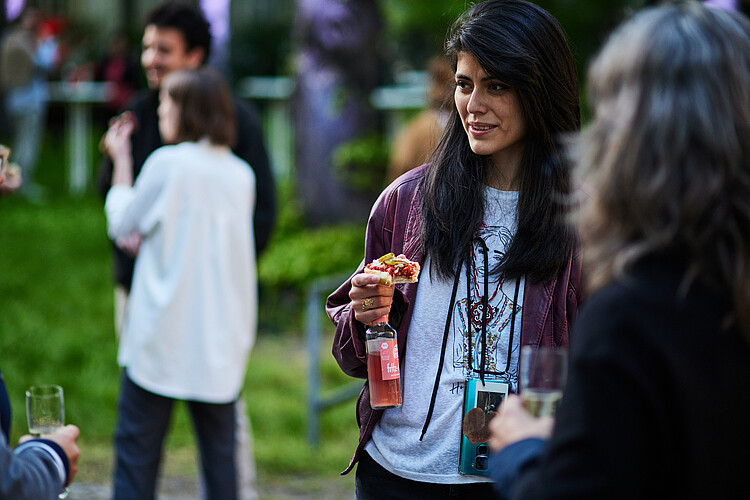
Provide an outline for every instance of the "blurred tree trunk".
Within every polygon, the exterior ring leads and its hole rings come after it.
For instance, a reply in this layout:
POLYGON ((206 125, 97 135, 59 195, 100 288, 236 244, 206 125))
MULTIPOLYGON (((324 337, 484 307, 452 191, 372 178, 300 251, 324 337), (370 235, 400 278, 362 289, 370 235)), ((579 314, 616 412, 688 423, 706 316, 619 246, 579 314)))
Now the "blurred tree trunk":
POLYGON ((133 24, 134 20, 132 0, 120 0, 118 6, 118 12, 117 12, 119 21, 118 22, 117 31, 127 33, 133 24))
POLYGON ((297 50, 296 88, 292 103, 296 149, 295 153, 298 187, 307 221, 312 226, 336 222, 365 220, 381 186, 375 186, 367 192, 356 191, 349 186, 334 172, 332 154, 339 145, 375 130, 377 116, 368 98, 378 82, 378 58, 376 50, 381 21, 375 0, 297 0, 297 16, 295 23, 297 50))

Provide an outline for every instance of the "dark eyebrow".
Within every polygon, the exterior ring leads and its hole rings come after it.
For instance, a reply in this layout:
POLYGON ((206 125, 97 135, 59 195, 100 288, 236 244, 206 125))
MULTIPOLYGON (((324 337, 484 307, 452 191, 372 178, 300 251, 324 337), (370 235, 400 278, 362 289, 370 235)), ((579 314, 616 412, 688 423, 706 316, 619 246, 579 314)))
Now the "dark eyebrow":
MULTIPOLYGON (((483 82, 492 81, 494 80, 497 81, 502 81, 499 77, 488 76, 483 78, 479 81, 483 82)), ((456 74, 455 77, 457 79, 461 79, 472 80, 471 78, 465 75, 461 74, 456 74)))

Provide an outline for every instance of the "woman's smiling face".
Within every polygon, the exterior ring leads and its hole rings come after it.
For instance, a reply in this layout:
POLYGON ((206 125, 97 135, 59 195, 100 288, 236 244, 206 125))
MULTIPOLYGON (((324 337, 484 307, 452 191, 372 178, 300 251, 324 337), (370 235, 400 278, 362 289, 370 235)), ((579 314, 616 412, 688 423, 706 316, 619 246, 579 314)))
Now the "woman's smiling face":
POLYGON ((512 180, 515 176, 515 170, 519 164, 523 153, 526 133, 526 124, 516 91, 494 77, 490 77, 471 53, 462 52, 458 55, 456 75, 455 103, 473 152, 477 154, 491 157, 495 166, 501 170, 505 177, 512 180))

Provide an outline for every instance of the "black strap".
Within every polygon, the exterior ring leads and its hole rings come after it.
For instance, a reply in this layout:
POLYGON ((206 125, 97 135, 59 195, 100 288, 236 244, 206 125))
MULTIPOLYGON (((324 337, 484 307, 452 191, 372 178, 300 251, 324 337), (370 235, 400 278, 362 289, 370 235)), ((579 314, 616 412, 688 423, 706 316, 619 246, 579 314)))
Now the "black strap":
MULTIPOLYGON (((434 409, 442 371, 450 328, 458 287, 460 272, 463 265, 463 259, 457 267, 446 321, 445 325, 440 358, 428 411, 419 440, 422 441, 430 422, 434 409)), ((486 340, 489 278, 488 261, 488 249, 483 239, 479 238, 484 251, 484 293, 482 297, 483 312, 482 325, 482 361, 480 369, 480 379, 484 386, 484 381, 486 358, 486 340)), ((511 327, 506 365, 506 369, 502 372, 490 372, 496 375, 501 375, 509 371, 510 367, 513 339, 515 328, 515 319, 518 309, 517 305, 521 278, 516 280, 511 319, 511 327)), ((472 320, 471 301, 471 266, 469 263, 467 270, 468 343, 469 369, 475 371, 471 366, 473 356, 471 351, 472 339, 471 324, 472 320)))
POLYGON ((446 348, 455 301, 456 300, 460 271, 464 261, 459 262, 455 278, 449 306, 447 319, 445 325, 440 358, 427 416, 420 437, 420 441, 422 441, 430 422, 434 409, 436 398, 445 357, 446 348))
MULTIPOLYGON (((483 293, 481 297, 482 309, 482 331, 481 336, 482 348, 480 372, 480 379, 484 387, 484 380, 486 360, 486 346, 487 324, 488 305, 489 285, 489 260, 488 256, 489 250, 485 242, 480 236, 475 239, 480 243, 482 248, 484 269, 483 293)), ((467 282, 470 278, 470 270, 467 266, 467 282)), ((467 292, 467 298, 470 307, 470 294, 467 292)), ((469 326, 471 323, 471 315, 469 315, 469 326)), ((469 328, 469 335, 471 338, 471 331, 469 328)))
POLYGON ((480 244, 484 253, 484 292, 481 297, 483 310, 482 319, 482 333, 481 337, 482 347, 482 361, 479 371, 473 367, 472 338, 471 319, 472 319, 471 288, 472 279, 470 266, 467 266, 467 292, 468 330, 467 334, 468 340, 468 368, 470 372, 479 372, 483 386, 485 374, 496 375, 504 375, 510 370, 510 366, 515 328, 515 319, 518 309, 517 305, 520 286, 520 278, 516 281, 513 302, 513 310, 511 314, 511 327, 507 352, 506 366, 504 370, 500 372, 486 370, 487 315, 488 311, 489 291, 488 248, 482 237, 476 237, 474 241, 480 244))

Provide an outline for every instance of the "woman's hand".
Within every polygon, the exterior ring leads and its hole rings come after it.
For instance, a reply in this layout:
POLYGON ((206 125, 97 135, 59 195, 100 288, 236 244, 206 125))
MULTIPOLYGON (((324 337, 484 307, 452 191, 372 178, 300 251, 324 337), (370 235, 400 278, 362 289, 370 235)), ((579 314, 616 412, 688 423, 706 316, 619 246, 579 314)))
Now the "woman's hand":
POLYGON ((115 243, 124 253, 134 259, 138 254, 142 238, 140 234, 136 232, 134 232, 126 236, 120 237, 115 240, 115 243))
POLYGON ((489 444, 493 451, 498 451, 507 446, 523 439, 535 437, 547 439, 551 436, 554 423, 554 419, 550 417, 536 418, 526 411, 522 404, 520 396, 510 394, 501 405, 497 415, 490 421, 489 426, 491 436, 489 444))
POLYGON ((124 156, 129 156, 131 151, 131 143, 130 138, 135 128, 135 118, 132 112, 125 112, 110 120, 108 129, 105 134, 100 144, 100 148, 102 152, 108 154, 113 161, 115 161, 124 156))
POLYGON ((113 164, 112 185, 121 185, 132 186, 133 182, 133 176, 131 136, 135 128, 135 119, 132 113, 126 112, 110 120, 109 127, 102 140, 100 147, 104 152, 110 156, 113 164))
POLYGON ((19 188, 22 184, 22 177, 20 168, 14 163, 9 165, 3 174, 0 174, 0 196, 11 193, 19 188))
POLYGON ((371 274, 361 273, 354 276, 351 281, 352 286, 349 295, 351 302, 351 308, 354 313, 356 320, 366 325, 370 325, 383 316, 388 315, 393 301, 394 286, 382 285, 378 276, 371 274))

